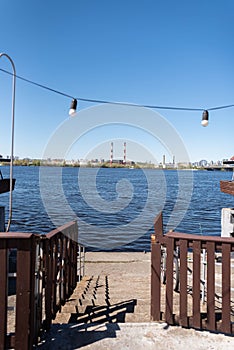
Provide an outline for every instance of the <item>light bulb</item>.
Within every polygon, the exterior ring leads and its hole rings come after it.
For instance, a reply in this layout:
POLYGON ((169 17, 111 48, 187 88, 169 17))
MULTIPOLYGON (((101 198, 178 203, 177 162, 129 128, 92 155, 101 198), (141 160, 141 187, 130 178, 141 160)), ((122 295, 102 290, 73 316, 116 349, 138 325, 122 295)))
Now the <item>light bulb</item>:
POLYGON ((74 109, 70 108, 69 113, 70 116, 75 116, 76 114, 76 109, 74 109))
POLYGON ((209 122, 208 120, 202 120, 201 123, 202 126, 204 127, 208 126, 209 122))

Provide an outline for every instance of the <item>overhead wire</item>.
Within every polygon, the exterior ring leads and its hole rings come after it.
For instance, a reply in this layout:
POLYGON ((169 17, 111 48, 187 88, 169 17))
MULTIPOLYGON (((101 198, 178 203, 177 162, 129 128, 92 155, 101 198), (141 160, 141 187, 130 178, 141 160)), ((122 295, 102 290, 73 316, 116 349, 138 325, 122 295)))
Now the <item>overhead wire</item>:
MULTIPOLYGON (((51 88, 47 86, 33 81, 18 75, 15 75, 16 78, 26 82, 28 83, 36 86, 47 90, 66 97, 73 99, 75 97, 68 94, 55 89, 51 88)), ((4 69, 0 68, 0 72, 1 71, 9 75, 13 75, 13 73, 4 69)))
MULTIPOLYGON (((26 78, 18 75, 15 75, 16 78, 23 81, 33 85, 49 91, 63 96, 72 99, 76 99, 80 101, 91 103, 110 104, 128 106, 140 107, 144 108, 157 109, 169 110, 182 111, 201 111, 205 110, 210 111, 225 109, 226 109, 234 107, 234 104, 219 106, 207 108, 197 108, 185 107, 165 106, 151 105, 137 104, 125 102, 120 102, 107 100, 93 99, 89 98, 75 97, 69 94, 50 87, 46 85, 41 84, 26 78)), ((0 68, 0 72, 1 71, 9 75, 14 75, 13 73, 4 69, 0 68)))

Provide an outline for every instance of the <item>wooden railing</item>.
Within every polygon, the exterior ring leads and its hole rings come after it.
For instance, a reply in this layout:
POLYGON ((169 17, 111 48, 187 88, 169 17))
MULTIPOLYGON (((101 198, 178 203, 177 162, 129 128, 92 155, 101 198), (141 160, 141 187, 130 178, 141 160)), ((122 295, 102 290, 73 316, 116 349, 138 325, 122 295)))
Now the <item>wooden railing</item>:
POLYGON ((232 258, 234 250, 234 239, 211 236, 204 236, 172 232, 163 235, 163 225, 162 212, 156 218, 154 227, 155 233, 151 238, 152 255, 151 268, 151 318, 155 321, 163 320, 171 325, 179 325, 185 327, 191 327, 197 329, 206 329, 212 331, 218 331, 229 334, 234 334, 234 267, 232 258), (162 251, 166 251, 166 279, 165 286, 162 282, 162 260, 161 262, 162 251), (179 266, 179 288, 174 291, 174 266, 177 262, 179 266), (176 262, 175 258, 175 251, 179 251, 179 256, 176 262))
POLYGON ((22 233, 0 233, 0 264, 1 268, 0 279, 0 350, 11 348, 20 349, 31 349, 37 342, 41 331, 45 329, 49 329, 52 321, 55 317, 57 312, 74 290, 78 279, 77 274, 78 244, 78 231, 76 222, 71 222, 53 231, 46 235, 41 235, 22 233), (16 289, 14 294, 9 296, 8 281, 9 252, 15 253, 17 270, 16 274, 16 289))
POLYGON ((229 194, 234 195, 234 181, 220 181, 220 188, 221 192, 223 192, 229 194))

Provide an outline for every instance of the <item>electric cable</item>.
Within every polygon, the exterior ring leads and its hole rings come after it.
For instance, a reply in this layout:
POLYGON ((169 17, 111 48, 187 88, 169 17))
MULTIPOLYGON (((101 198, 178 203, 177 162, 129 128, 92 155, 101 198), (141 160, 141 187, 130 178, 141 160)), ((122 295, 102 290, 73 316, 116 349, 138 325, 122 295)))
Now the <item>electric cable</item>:
MULTIPOLYGON (((21 76, 17 75, 15 75, 16 78, 28 83, 57 94, 67 97, 71 99, 75 99, 79 101, 82 101, 90 103, 110 104, 127 106, 131 106, 144 108, 157 109, 169 110, 182 111, 201 111, 205 110, 210 111, 225 109, 231 108, 234 107, 234 104, 219 106, 207 108, 199 108, 185 107, 163 106, 151 105, 137 104, 125 102, 120 102, 107 100, 93 99, 89 98, 75 97, 69 94, 50 87, 36 82, 21 76)), ((4 69, 0 68, 0 72, 1 71, 9 75, 13 75, 13 73, 4 69)))

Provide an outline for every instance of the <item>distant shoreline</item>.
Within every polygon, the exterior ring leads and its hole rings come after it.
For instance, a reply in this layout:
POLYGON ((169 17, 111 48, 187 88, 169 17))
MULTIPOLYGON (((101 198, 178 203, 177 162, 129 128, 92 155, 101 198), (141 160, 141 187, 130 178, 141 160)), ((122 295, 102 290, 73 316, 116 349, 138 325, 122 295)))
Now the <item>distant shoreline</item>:
MULTIPOLYGON (((38 167, 39 166, 55 167, 78 168, 89 168, 124 169, 140 169, 163 170, 170 170, 205 171, 233 171, 234 167, 218 166, 197 167, 182 165, 175 167, 169 165, 167 166, 163 166, 161 165, 157 166, 153 164, 143 163, 136 163, 133 165, 125 164, 127 165, 121 164, 114 164, 110 165, 109 163, 90 163, 81 165, 78 163, 67 164, 66 161, 62 162, 46 162, 39 160, 17 160, 12 164, 15 166, 30 166, 28 167, 34 166, 38 167)), ((0 162, 0 166, 8 166, 11 164, 4 162, 0 162)))

